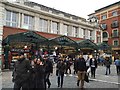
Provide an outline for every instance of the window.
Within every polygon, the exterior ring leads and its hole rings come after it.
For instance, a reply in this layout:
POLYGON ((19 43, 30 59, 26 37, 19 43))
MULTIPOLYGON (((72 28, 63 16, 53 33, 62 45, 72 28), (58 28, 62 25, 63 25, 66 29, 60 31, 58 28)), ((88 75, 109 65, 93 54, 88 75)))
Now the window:
POLYGON ((64 24, 64 28, 63 35, 69 36, 68 35, 68 25, 64 24))
POLYGON ((113 11, 112 14, 112 16, 117 16, 118 12, 117 14, 117 11, 113 11))
POLYGON ((48 20, 40 18, 40 31, 44 32, 48 32, 48 20))
POLYGON ((92 34, 94 33, 90 30, 90 40, 93 40, 92 34))
POLYGON ((58 33, 58 29, 59 27, 57 22, 52 22, 51 26, 52 24, 51 29, 51 33, 59 34, 58 33))
POLYGON ((108 38, 108 33, 107 32, 103 32, 103 38, 108 38))
POLYGON ((28 15, 24 15, 24 25, 27 29, 31 29, 32 30, 34 26, 34 18, 33 17, 28 15))
POLYGON ((113 43, 114 46, 118 46, 119 45, 119 41, 118 40, 114 40, 113 43))
POLYGON ((8 26, 17 27, 18 25, 18 13, 12 11, 8 11, 7 9, 6 14, 6 26, 8 26))
POLYGON ((113 37, 118 37, 118 30, 113 30, 112 38, 113 37))
POLYGON ((107 18, 107 15, 102 15, 101 18, 103 20, 107 18))
POLYGON ((101 28, 104 30, 108 29, 107 28, 107 26, 104 22, 104 24, 101 24, 101 28))
POLYGON ((112 28, 118 28, 119 26, 119 24, 117 20, 114 20, 111 25, 112 28))
POLYGON ((78 27, 74 27, 75 29, 75 37, 79 37, 79 32, 78 27))
POLYGON ((78 37, 78 28, 76 26, 72 26, 72 30, 70 31, 71 35, 68 36, 78 37))

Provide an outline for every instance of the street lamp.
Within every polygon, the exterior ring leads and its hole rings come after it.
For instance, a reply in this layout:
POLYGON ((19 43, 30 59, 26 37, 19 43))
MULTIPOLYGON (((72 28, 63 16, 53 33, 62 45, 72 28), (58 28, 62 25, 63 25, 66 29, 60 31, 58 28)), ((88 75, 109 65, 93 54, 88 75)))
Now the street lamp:
POLYGON ((97 50, 94 50, 94 55, 96 59, 97 57, 97 50))

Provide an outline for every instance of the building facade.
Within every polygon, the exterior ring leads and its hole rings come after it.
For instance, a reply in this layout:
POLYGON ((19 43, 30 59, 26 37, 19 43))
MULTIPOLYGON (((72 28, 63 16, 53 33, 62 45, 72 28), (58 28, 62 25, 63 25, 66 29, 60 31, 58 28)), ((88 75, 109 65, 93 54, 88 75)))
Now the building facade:
POLYGON ((116 54, 120 54, 120 1, 118 2, 117 2, 102 8, 97 10, 93 13, 89 15, 89 17, 96 16, 99 21, 100 26, 102 27, 103 32, 102 36, 104 37, 102 37, 103 41, 104 42, 110 45, 111 47, 112 45, 112 51, 113 51, 112 53, 116 55, 116 54))
POLYGON ((52 36, 63 35, 65 35, 74 39, 74 40, 89 39, 93 41, 94 43, 98 43, 101 42, 102 38, 101 40, 100 31, 98 34, 99 28, 96 27, 94 23, 91 23, 85 19, 81 17, 76 16, 68 13, 57 10, 53 8, 48 7, 34 2, 31 2, 27 0, 17 0, 14 2, 10 2, 6 0, 1 0, 0 3, 0 41, 1 41, 0 46, 0 50, 1 60, 2 58, 2 40, 11 34, 14 34, 26 31, 35 31, 40 33, 47 38, 52 38, 52 36))

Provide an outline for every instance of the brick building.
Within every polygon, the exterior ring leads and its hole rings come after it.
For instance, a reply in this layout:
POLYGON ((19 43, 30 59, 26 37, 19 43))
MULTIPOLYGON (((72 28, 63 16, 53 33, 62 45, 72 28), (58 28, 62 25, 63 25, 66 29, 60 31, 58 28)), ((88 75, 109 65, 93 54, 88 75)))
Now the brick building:
POLYGON ((120 54, 120 1, 115 3, 114 3, 110 5, 104 7, 97 10, 93 13, 89 15, 89 17, 93 17, 93 16, 97 17, 97 18, 99 21, 99 23, 103 30, 102 36, 103 42, 104 42, 110 45, 111 47, 112 45, 112 52, 115 56, 119 56, 117 55, 120 54))

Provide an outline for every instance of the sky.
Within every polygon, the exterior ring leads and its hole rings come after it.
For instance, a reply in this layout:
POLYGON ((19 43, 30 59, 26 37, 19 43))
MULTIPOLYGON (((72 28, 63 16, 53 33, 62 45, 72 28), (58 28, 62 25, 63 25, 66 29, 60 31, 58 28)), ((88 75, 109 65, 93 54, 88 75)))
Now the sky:
MULTIPOLYGON (((84 18, 88 19, 88 15, 95 12, 95 10, 99 9, 106 6, 114 3, 120 1, 118 0, 30 0, 28 1, 32 1, 46 6, 49 7, 62 11, 68 13, 78 16, 84 18)), ((12 0, 14 1, 16 0, 12 0)))

